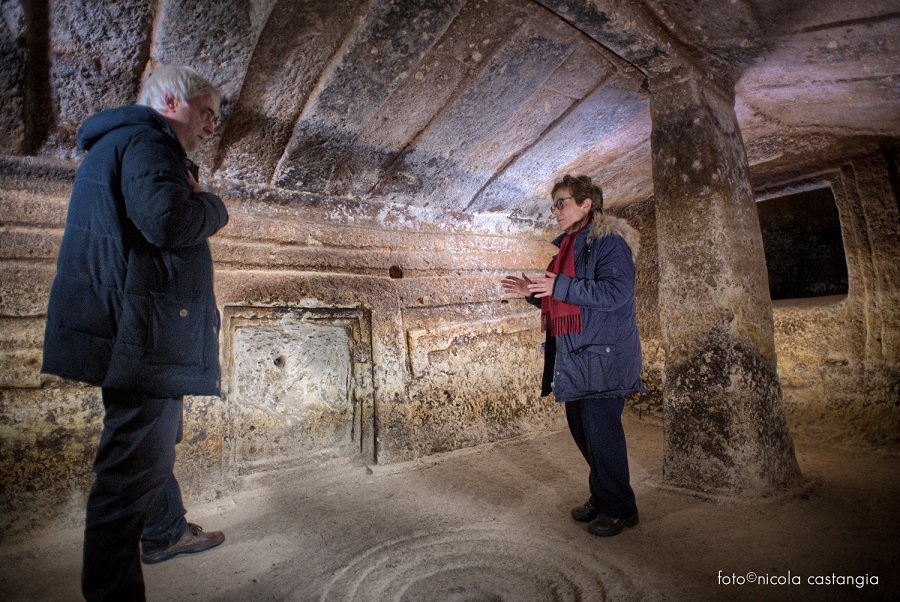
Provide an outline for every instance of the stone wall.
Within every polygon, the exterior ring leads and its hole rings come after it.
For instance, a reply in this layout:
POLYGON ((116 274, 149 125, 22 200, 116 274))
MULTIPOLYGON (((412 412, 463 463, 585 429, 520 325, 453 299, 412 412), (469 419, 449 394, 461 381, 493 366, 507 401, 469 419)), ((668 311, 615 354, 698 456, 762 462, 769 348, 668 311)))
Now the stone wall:
POLYGON ((762 194, 825 186, 831 186, 839 212, 849 280, 848 295, 779 301, 773 303, 779 375, 783 386, 786 410, 792 430, 846 443, 875 445, 896 448, 900 440, 900 275, 900 217, 897 192, 891 185, 891 156, 877 155, 859 159, 805 178, 773 186, 762 194))
MULTIPOLYGON (((442 227, 419 225, 388 208, 314 195, 273 192, 253 193, 224 184, 219 190, 232 212, 230 224, 212 240, 218 301, 222 312, 223 398, 187 398, 184 444, 179 446, 178 474, 188 501, 213 499, 244 474, 347 456, 370 464, 395 462, 565 426, 561 410, 549 399, 538 398, 542 335, 537 311, 519 299, 504 300, 498 282, 504 273, 540 274, 551 254, 550 233, 524 237, 491 234, 450 220, 442 227)), ((898 321, 898 206, 890 174, 897 172, 895 160, 876 155, 804 177, 757 188, 758 198, 810 187, 831 186, 839 209, 849 274, 848 296, 782 301, 774 303, 778 367, 790 429, 839 441, 897 447, 900 430, 900 325, 898 321)), ((9 533, 51 520, 80 522, 102 415, 99 390, 39 374, 45 310, 73 175, 72 166, 18 160, 2 165, 0 185, 0 397, 0 528, 9 533)), ((658 309, 655 209, 652 200, 612 210, 640 230, 642 246, 638 261, 637 304, 649 397, 631 399, 632 410, 661 423, 664 355, 658 309)))
MULTIPOLYGON (((440 452, 564 427, 563 412, 549 399, 540 399, 539 312, 520 299, 504 299, 498 280, 507 273, 541 274, 552 252, 549 236, 526 238, 481 234, 452 223, 430 228, 387 216, 389 209, 315 195, 272 192, 256 193, 211 183, 230 208, 230 223, 210 241, 216 266, 216 293, 222 316, 223 398, 195 397, 186 399, 184 443, 178 446, 177 473, 188 501, 208 500, 229 489, 236 478, 262 470, 345 457, 370 464, 405 461, 440 452)), ((99 390, 39 373, 44 317, 73 176, 73 166, 14 160, 0 170, 0 480, 0 529, 10 532, 55 519, 79 522, 91 476, 90 468, 101 428, 102 406, 99 390)))

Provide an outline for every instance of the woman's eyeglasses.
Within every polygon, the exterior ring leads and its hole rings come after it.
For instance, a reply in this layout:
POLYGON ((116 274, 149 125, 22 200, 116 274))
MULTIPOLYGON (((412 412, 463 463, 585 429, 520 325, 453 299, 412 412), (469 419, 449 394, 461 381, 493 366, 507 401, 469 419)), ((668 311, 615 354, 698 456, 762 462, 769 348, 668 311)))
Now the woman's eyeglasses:
POLYGON ((552 203, 550 208, 551 212, 555 210, 560 212, 565 206, 567 201, 575 199, 573 197, 562 197, 557 199, 552 203))

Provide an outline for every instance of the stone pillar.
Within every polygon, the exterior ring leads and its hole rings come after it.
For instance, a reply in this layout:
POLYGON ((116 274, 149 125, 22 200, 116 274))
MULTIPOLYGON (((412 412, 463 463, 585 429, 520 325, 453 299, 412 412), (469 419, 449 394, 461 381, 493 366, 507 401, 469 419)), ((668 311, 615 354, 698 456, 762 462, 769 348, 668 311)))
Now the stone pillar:
POLYGON ((666 357, 664 380, 665 448, 663 480, 674 485, 707 492, 761 494, 798 482, 800 475, 782 404, 782 393, 776 370, 774 330, 764 253, 747 160, 733 105, 733 97, 701 77, 670 77, 651 86, 652 148, 659 260, 659 311, 666 357))

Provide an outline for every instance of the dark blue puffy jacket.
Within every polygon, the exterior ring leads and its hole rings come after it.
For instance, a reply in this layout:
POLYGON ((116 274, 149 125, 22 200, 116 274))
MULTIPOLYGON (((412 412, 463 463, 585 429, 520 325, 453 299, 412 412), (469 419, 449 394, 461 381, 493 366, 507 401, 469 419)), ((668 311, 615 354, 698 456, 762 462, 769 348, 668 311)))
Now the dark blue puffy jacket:
POLYGON ((228 214, 220 198, 210 193, 193 193, 186 171, 193 167, 164 117, 149 107, 134 105, 104 111, 88 119, 78 131, 78 146, 88 151, 76 176, 49 302, 42 371, 95 385, 137 391, 164 398, 189 394, 218 395, 220 374, 218 351, 219 317, 213 290, 213 263, 207 239, 227 223, 228 214))
MULTIPOLYGON (((600 215, 578 234, 574 243, 575 279, 559 274, 554 285, 553 298, 580 307, 583 332, 555 337, 549 336, 546 347, 542 395, 548 395, 552 388, 556 401, 565 402, 594 396, 617 397, 636 392, 647 392, 641 380, 641 349, 635 314, 635 258, 639 249, 639 233, 622 219, 607 215, 600 215)), ((541 301, 532 297, 529 301, 537 306, 541 301)), ((553 241, 558 247, 564 235, 553 241)))

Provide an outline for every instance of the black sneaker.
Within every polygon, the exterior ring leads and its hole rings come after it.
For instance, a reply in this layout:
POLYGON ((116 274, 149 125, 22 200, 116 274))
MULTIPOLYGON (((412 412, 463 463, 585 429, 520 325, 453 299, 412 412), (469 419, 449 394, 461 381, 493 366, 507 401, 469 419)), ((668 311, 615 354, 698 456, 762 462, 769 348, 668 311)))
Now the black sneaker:
POLYGON ((627 527, 633 527, 637 525, 639 521, 639 517, 637 513, 634 516, 624 519, 613 518, 600 515, 589 523, 588 529, 591 534, 602 537, 614 536, 620 533, 627 527))

